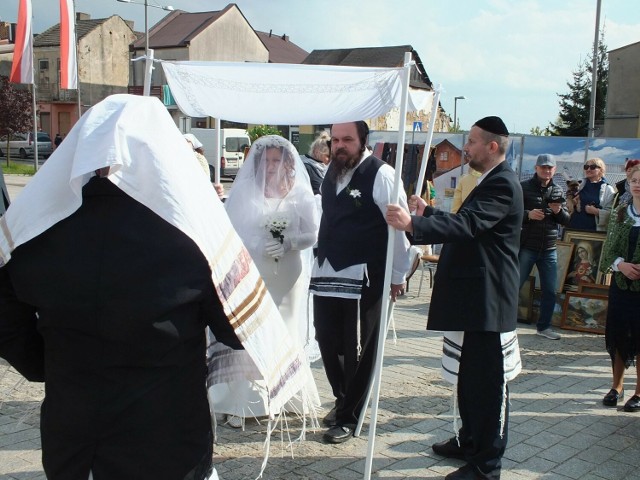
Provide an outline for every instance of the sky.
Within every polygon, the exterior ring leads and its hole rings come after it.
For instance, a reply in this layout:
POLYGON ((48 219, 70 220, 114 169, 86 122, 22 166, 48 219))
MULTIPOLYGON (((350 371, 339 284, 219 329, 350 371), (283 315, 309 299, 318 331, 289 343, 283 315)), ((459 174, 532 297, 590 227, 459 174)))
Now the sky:
MULTIPOLYGON (((467 130, 478 119, 488 115, 499 115, 512 133, 528 133, 535 127, 544 128, 557 120, 559 111, 558 94, 568 93, 572 74, 593 50, 597 0, 402 0, 235 0, 236 4, 254 29, 289 36, 291 41, 305 50, 411 45, 418 54, 434 86, 441 89, 441 105, 453 117, 455 96, 464 96, 465 100, 458 100, 456 111, 462 129, 467 130)), ((640 41, 640 11, 638 0, 601 0, 600 29, 604 29, 606 46, 610 51, 640 41)), ((135 30, 144 31, 144 0, 138 0, 140 5, 122 3, 115 0, 75 0, 76 11, 90 14, 92 18, 103 18, 115 14, 135 22, 135 30)), ((39 33, 59 22, 58 2, 54 0, 32 0, 34 33, 39 33)), ((232 3, 224 0, 148 0, 149 5, 169 5, 188 12, 217 11, 232 3)), ((0 20, 16 22, 19 0, 0 0, 0 20)), ((147 9, 149 28, 168 13, 158 8, 147 9)))

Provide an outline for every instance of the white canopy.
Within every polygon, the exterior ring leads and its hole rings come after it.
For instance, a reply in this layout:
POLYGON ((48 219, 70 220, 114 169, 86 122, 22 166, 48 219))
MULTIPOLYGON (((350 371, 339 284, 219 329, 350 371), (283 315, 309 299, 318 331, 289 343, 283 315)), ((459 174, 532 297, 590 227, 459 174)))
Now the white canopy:
MULTIPOLYGON (((376 68, 288 64, 213 62, 173 62, 163 61, 162 65, 174 98, 181 111, 192 117, 209 116, 237 122, 282 125, 312 125, 344 122, 375 118, 401 105, 403 78, 407 73, 405 68, 376 68)), ((431 108, 434 93, 416 90, 410 92, 407 110, 412 111, 431 108)))

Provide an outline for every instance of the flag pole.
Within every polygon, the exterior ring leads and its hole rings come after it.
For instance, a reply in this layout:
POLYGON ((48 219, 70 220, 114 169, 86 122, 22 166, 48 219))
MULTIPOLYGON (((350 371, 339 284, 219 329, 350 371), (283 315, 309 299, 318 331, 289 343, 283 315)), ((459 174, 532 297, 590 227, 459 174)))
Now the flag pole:
MULTIPOLYGON (((391 300, 389 293, 386 289, 390 288, 395 238, 395 229, 388 225, 388 241, 387 245, 385 274, 383 286, 381 314, 381 319, 379 327, 375 365, 373 375, 373 398, 371 410, 371 420, 369 428, 368 451, 365 465, 364 480, 370 480, 374 450, 378 408, 384 352, 385 340, 387 331, 389 304, 391 300)), ((406 120, 409 91, 409 84, 411 69, 411 52, 405 52, 404 63, 404 72, 402 88, 402 99, 400 107, 400 114, 398 132, 398 140, 395 167, 395 179, 391 202, 397 203, 400 195, 400 189, 405 137, 406 120)))
POLYGON ((74 41, 76 56, 76 83, 77 97, 78 117, 79 120, 82 115, 81 102, 80 80, 79 75, 79 54, 78 47, 76 15, 76 11, 75 0, 73 0, 73 11, 74 33, 74 41))
POLYGON ((37 172, 39 168, 38 159, 39 154, 38 149, 38 133, 37 122, 36 99, 36 86, 35 81, 32 85, 32 106, 33 114, 34 148, 34 163, 35 171, 37 172))

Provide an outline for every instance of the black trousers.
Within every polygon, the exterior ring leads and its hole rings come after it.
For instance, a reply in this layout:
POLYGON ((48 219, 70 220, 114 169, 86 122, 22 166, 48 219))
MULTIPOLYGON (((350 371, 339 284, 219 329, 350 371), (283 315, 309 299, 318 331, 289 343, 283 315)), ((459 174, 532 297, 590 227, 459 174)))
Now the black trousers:
POLYGON ((382 300, 383 271, 374 276, 369 268, 369 286, 364 286, 361 300, 314 296, 314 324, 326 374, 336 400, 336 424, 341 425, 356 425, 363 406, 372 376, 376 353, 382 300), (360 339, 362 350, 358 359, 357 350, 357 335, 358 303, 360 312, 360 339))
POLYGON ((507 446, 508 416, 508 390, 504 381, 504 366, 500 335, 496 332, 465 332, 458 377, 458 401, 462 427, 459 433, 460 443, 465 450, 466 460, 486 474, 501 470, 501 459, 507 446), (504 425, 501 425, 501 415, 504 406, 504 425), (506 390, 506 398, 502 394, 506 390))

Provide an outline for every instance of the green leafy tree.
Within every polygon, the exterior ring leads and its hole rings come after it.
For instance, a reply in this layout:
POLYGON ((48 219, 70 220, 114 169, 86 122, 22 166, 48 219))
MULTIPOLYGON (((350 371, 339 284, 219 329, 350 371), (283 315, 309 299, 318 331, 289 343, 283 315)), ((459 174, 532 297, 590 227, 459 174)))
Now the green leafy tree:
POLYGON ((6 138, 4 151, 6 152, 6 165, 10 166, 9 143, 9 136, 15 133, 25 132, 30 130, 32 126, 32 106, 31 95, 29 91, 21 88, 17 88, 9 82, 8 77, 4 76, 0 76, 0 138, 6 138))
POLYGON ((275 127, 267 125, 257 125, 248 130, 249 137, 252 143, 257 139, 263 136, 268 135, 278 135, 283 136, 281 132, 275 127))
MULTIPOLYGON (((588 136, 588 129, 591 98, 591 87, 593 67, 593 58, 592 53, 572 74, 573 82, 566 82, 570 93, 558 94, 560 107, 559 117, 556 123, 551 123, 548 128, 552 135, 567 136, 588 136)), ((604 42, 604 31, 599 38, 597 56, 597 72, 596 95, 595 123, 604 122, 606 107, 606 98, 608 83, 608 65, 607 48, 604 42)))

